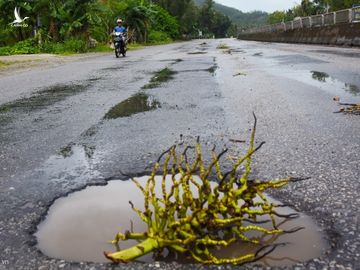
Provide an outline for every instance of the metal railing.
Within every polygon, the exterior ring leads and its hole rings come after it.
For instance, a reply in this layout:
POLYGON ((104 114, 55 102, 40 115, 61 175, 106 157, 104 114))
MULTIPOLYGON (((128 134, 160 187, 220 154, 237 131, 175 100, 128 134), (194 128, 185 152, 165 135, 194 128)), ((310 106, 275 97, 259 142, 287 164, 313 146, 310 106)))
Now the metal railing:
POLYGON ((275 32, 292 30, 296 29, 305 28, 309 28, 325 26, 338 24, 345 23, 353 23, 360 22, 360 7, 356 7, 352 8, 338 11, 329 13, 305 17, 298 17, 291 21, 262 26, 254 28, 249 29, 243 32, 244 34, 254 33, 275 32))

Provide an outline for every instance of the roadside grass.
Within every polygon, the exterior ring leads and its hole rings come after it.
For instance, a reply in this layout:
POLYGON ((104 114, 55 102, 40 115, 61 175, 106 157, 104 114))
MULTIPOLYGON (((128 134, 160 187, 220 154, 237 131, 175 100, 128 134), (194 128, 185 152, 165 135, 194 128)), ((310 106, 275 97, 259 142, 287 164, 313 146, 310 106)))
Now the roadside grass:
POLYGON ((110 52, 114 50, 107 44, 99 44, 94 48, 92 48, 88 49, 88 52, 110 52))
POLYGON ((13 61, 1 61, 0 59, 0 68, 3 68, 13 64, 17 62, 13 61))
MULTIPOLYGON (((39 45, 35 39, 29 39, 24 41, 21 41, 11 46, 0 47, 0 56, 16 55, 23 54, 31 54, 46 53, 66 56, 75 54, 91 52, 109 52, 113 50, 107 43, 98 43, 95 48, 87 48, 87 42, 83 40, 74 39, 70 39, 63 42, 51 42, 47 41, 39 45)), ((173 43, 173 40, 154 40, 147 43, 133 43, 127 45, 130 50, 136 50, 141 49, 147 46, 160 45, 173 43)))
POLYGON ((131 50, 137 50, 145 48, 145 45, 138 43, 131 43, 127 45, 127 48, 131 50))
POLYGON ((16 65, 27 63, 32 63, 40 61, 41 60, 35 59, 31 60, 22 60, 10 61, 6 61, 0 60, 0 70, 3 69, 9 68, 10 67, 16 65))

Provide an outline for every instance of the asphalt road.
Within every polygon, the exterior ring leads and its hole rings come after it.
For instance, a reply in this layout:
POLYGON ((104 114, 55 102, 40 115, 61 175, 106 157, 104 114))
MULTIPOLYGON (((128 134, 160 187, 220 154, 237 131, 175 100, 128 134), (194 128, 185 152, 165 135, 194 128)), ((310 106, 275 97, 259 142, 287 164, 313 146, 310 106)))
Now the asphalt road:
MULTIPOLYGON (((248 140, 253 120, 252 112, 256 113, 258 120, 257 141, 267 141, 256 157, 253 176, 267 179, 292 175, 310 177, 308 181, 292 184, 272 195, 286 203, 294 204, 296 209, 311 216, 325 233, 329 247, 322 257, 296 265, 297 269, 360 269, 359 187, 360 173, 360 117, 355 115, 335 114, 341 107, 332 98, 339 97, 342 102, 360 102, 360 49, 250 42, 228 39, 224 40, 201 40, 147 48, 129 52, 126 58, 116 59, 113 54, 91 55, 53 64, 45 62, 30 69, 2 72, 0 78, 0 269, 48 269, 65 268, 98 269, 116 266, 88 263, 70 263, 60 260, 48 258, 36 249, 36 240, 33 234, 39 221, 45 217, 47 209, 55 199, 91 184, 104 184, 106 180, 123 178, 119 170, 135 175, 145 174, 159 154, 182 138, 186 144, 193 144, 199 135, 202 143, 210 148, 215 144, 221 147, 225 145, 235 152, 242 151, 245 145, 232 142, 233 139, 248 140), (165 68, 175 71, 172 79, 153 88, 142 89, 154 77, 154 73, 165 68), (110 118, 108 113, 113 107, 126 100, 130 105, 110 118)), ((128 264, 117 267, 124 269, 157 268, 174 269, 185 269, 189 267, 175 264, 128 264)), ((193 266, 199 269, 220 268, 209 266, 193 266)), ((237 266, 220 267, 233 269, 237 266)))

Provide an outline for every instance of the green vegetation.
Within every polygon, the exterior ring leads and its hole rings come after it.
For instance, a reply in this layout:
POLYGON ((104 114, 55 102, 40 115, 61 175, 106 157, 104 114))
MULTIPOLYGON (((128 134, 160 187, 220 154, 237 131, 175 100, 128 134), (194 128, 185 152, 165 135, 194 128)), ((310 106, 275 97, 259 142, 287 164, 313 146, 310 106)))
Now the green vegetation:
POLYGON ((218 49, 229 49, 229 46, 226 44, 222 43, 218 45, 217 48, 218 49))
POLYGON ((128 262, 151 252, 159 255, 165 247, 174 252, 182 253, 198 262, 205 264, 242 264, 255 261, 265 256, 273 251, 278 245, 264 243, 264 237, 249 237, 248 233, 253 232, 276 237, 278 234, 295 232, 303 228, 296 228, 286 231, 278 227, 275 216, 283 218, 297 218, 297 214, 282 215, 278 214, 277 209, 282 206, 270 202, 264 194, 266 190, 279 188, 291 182, 299 181, 304 179, 287 178, 268 181, 250 180, 252 156, 263 144, 255 146, 256 117, 251 136, 250 144, 246 154, 235 161, 231 170, 225 173, 221 169, 220 160, 228 150, 217 153, 212 150, 212 159, 209 165, 205 165, 199 141, 195 148, 194 158, 189 158, 189 151, 195 147, 187 147, 179 157, 174 146, 162 154, 157 161, 145 186, 141 186, 137 180, 131 179, 144 195, 144 209, 140 210, 130 202, 131 207, 148 226, 147 232, 136 233, 132 231, 117 234, 113 242, 116 246, 121 241, 132 239, 141 242, 135 246, 122 250, 112 253, 104 253, 107 258, 115 262, 128 262), (256 246, 255 250, 232 258, 219 258, 213 252, 222 247, 231 246, 234 242, 241 243, 245 246, 250 244, 256 246), (162 182, 157 182, 154 178, 158 173, 162 173, 162 182), (260 225, 269 222, 273 224, 272 228, 268 229, 260 225), (215 183, 209 180, 214 170, 216 174, 215 183), (161 194, 156 194, 156 185, 161 185, 161 194), (269 220, 261 220, 261 217, 268 217, 269 220), (170 181, 170 188, 165 181, 170 181), (165 176, 171 175, 171 180, 165 176))
POLYGON ((8 66, 17 63, 14 61, 0 61, 0 69, 3 67, 7 67, 8 66))
POLYGON ((67 0, 63 1, 57 0, 53 1, 45 0, 34 1, 18 0, 14 1, 0 0, 0 55, 44 53, 55 53, 59 54, 76 53, 91 51, 97 51, 96 47, 100 47, 98 51, 105 51, 104 46, 111 41, 111 33, 116 23, 117 18, 123 18, 124 26, 128 28, 129 43, 154 44, 166 43, 179 39, 187 39, 198 36, 202 32, 204 37, 226 37, 231 30, 236 31, 230 19, 214 9, 214 4, 213 0, 207 0, 202 7, 196 6, 192 0, 126 0, 122 1, 112 0, 67 0), (25 27, 16 27, 10 24, 14 21, 14 11, 15 7, 20 8, 21 18, 28 17, 25 27))
POLYGON ((337 11, 343 9, 351 8, 353 4, 359 3, 359 0, 302 0, 300 4, 293 7, 293 8, 286 11, 276 11, 270 14, 268 19, 268 23, 272 24, 277 23, 284 21, 290 21, 297 17, 302 17, 314 15, 328 12, 337 11))
POLYGON ((164 68, 164 69, 157 71, 151 79, 149 83, 142 87, 142 89, 149 89, 159 87, 161 84, 162 83, 170 80, 173 79, 173 74, 174 76, 177 72, 172 70, 168 68, 164 68))

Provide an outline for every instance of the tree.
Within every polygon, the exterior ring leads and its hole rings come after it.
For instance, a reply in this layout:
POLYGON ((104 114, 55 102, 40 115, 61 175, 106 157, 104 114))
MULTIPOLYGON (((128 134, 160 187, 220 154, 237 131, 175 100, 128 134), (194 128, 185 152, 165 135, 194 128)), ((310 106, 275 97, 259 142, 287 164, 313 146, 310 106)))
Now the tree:
POLYGON ((287 14, 283 11, 276 11, 272 13, 271 13, 268 18, 268 23, 271 24, 279 23, 285 21, 286 15, 287 14))
POLYGON ((151 23, 151 20, 155 12, 156 11, 152 10, 150 6, 141 5, 137 5, 134 1, 132 4, 127 7, 125 11, 124 10, 125 19, 128 25, 134 32, 138 40, 145 42, 147 41, 147 33, 151 23))

